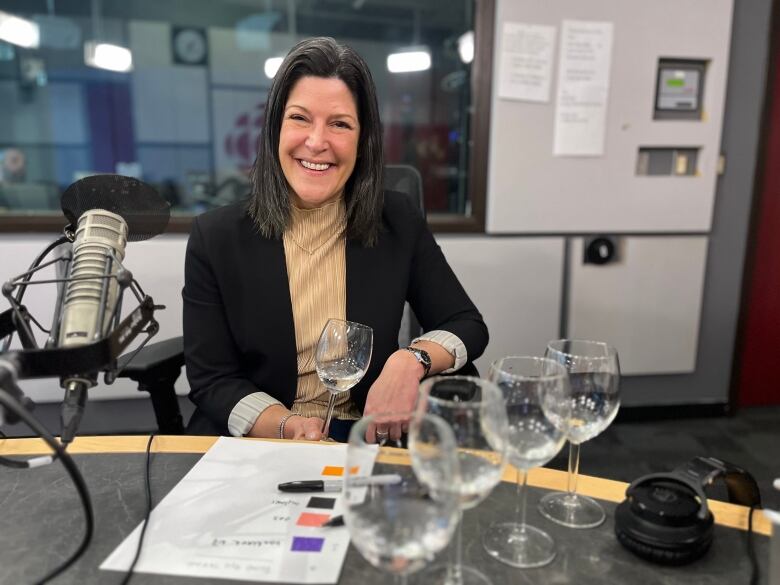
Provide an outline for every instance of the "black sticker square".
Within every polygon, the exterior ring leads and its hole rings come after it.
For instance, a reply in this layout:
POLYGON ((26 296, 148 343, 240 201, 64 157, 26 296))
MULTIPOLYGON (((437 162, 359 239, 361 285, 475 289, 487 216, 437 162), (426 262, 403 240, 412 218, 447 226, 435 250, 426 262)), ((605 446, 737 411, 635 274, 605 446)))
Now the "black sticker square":
POLYGON ((306 508, 329 509, 333 509, 335 505, 335 499, 326 497, 319 497, 315 496, 310 498, 306 508))

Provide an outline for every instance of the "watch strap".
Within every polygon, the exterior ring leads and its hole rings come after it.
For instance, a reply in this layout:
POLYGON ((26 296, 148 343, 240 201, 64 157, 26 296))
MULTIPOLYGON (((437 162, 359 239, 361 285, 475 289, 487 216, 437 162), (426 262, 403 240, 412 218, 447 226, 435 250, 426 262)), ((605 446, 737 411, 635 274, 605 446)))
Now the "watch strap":
POLYGON ((422 349, 410 346, 403 348, 403 349, 413 354, 419 363, 424 366, 424 371, 423 378, 428 376, 432 365, 432 361, 430 356, 428 352, 422 349))

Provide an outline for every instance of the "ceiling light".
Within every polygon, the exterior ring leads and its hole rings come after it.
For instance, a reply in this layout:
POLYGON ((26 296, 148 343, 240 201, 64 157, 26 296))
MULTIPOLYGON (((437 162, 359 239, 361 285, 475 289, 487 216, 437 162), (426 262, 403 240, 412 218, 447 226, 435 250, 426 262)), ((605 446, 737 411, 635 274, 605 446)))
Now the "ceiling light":
POLYGON ((40 43, 40 31, 39 27, 35 22, 0 11, 0 40, 26 48, 38 48, 40 43))
POLYGON ((89 41, 84 44, 85 63, 89 66, 97 68, 120 72, 127 72, 132 70, 132 54, 129 49, 121 46, 93 41, 89 41))
POLYGON ((462 62, 465 64, 469 64, 473 61, 475 49, 474 44, 474 31, 468 31, 459 36, 457 43, 458 53, 462 62))
POLYGON ((399 73, 429 70, 431 66, 431 54, 426 50, 415 50, 390 54, 387 58, 387 68, 392 73, 399 73))
POLYGON ((264 72, 266 76, 270 79, 274 78, 283 61, 283 57, 274 57, 266 59, 264 66, 264 72))

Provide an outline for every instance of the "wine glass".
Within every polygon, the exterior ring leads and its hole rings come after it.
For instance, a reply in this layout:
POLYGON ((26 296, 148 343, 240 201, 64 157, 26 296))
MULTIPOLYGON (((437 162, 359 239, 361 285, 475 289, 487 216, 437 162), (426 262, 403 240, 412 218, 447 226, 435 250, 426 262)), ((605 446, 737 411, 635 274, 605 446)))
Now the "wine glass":
POLYGON ((344 519, 354 545, 365 559, 376 568, 393 573, 398 584, 405 584, 408 575, 421 569, 439 552, 448 545, 458 521, 458 502, 456 494, 451 490, 430 489, 420 478, 425 477, 437 484, 452 485, 457 475, 457 458, 453 433, 447 424, 435 415, 407 413, 406 418, 410 419, 409 443, 415 446, 411 467, 378 463, 371 466, 378 446, 366 441, 368 426, 377 422, 376 416, 368 416, 355 423, 351 430, 347 450, 344 486, 344 519), (384 484, 378 475, 397 474, 398 481, 384 484))
MULTIPOLYGON (((437 415, 446 421, 453 430, 458 451, 458 474, 455 482, 449 485, 439 484, 438 489, 451 489, 458 495, 460 512, 473 508, 483 501, 501 480, 506 462, 507 436, 508 432, 506 410, 501 392, 493 382, 469 376, 448 376, 428 378, 421 384, 417 412, 427 412, 437 415)), ((445 567, 434 567, 426 571, 426 582, 443 583, 448 585, 479 584, 490 584, 490 579, 472 567, 465 567, 462 563, 462 523, 459 523, 453 561, 445 567)), ((414 453, 414 445, 409 448, 414 453)))
POLYGON ((500 389, 506 402, 508 422, 508 460, 517 469, 517 493, 514 522, 493 523, 483 535, 483 546, 491 556, 509 565, 522 568, 541 567, 551 562, 556 554, 554 541, 547 533, 526 523, 527 470, 546 464, 559 452, 566 439, 565 421, 569 419, 571 404, 571 394, 567 371, 564 366, 546 358, 518 356, 509 356, 493 362, 488 376, 500 389))
POLYGON ((362 379, 369 365, 372 353, 373 333, 370 327, 354 322, 337 319, 329 319, 323 329, 319 339, 315 355, 316 370, 321 381, 331 394, 322 431, 324 440, 328 438, 328 433, 337 394, 348 391, 362 379))
POLYGON ((540 512, 549 519, 562 525, 575 528, 589 528, 599 526, 606 518, 604 510, 594 499, 576 493, 579 462, 580 444, 595 437, 608 427, 617 414, 620 402, 619 389, 620 368, 616 350, 607 344, 598 341, 562 339, 550 342, 546 350, 547 357, 565 366, 568 370, 572 394, 567 436, 570 444, 567 483, 567 491, 548 494, 541 499, 539 506, 540 512))

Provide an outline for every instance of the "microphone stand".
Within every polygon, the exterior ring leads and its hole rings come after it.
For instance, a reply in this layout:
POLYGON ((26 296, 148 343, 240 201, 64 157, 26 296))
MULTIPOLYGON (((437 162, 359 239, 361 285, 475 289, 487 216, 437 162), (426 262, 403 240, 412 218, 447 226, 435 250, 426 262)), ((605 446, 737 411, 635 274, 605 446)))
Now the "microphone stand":
MULTIPOLYGON (((70 268, 72 255, 57 258, 45 263, 41 263, 46 254, 69 238, 65 235, 51 244, 33 263, 29 270, 2 285, 2 293, 8 300, 12 308, 0 314, 0 339, 6 338, 0 357, 3 371, 13 373, 13 380, 56 376, 63 380, 70 377, 78 378, 67 383, 61 412, 62 426, 61 442, 68 444, 73 439, 85 407, 88 388, 92 387, 99 372, 104 371, 104 383, 111 384, 121 372, 117 367, 117 359, 136 337, 142 333, 146 334, 140 345, 123 365, 122 370, 160 329, 153 312, 165 306, 155 305, 152 298, 145 293, 130 271, 120 267, 116 275, 111 275, 111 263, 119 261, 114 257, 110 258, 103 279, 116 278, 119 288, 118 298, 113 314, 107 317, 112 324, 111 332, 104 337, 83 345, 67 347, 54 347, 58 337, 62 303, 65 287, 61 285, 51 329, 47 331, 27 310, 21 303, 26 288, 31 285, 46 284, 66 284, 78 278, 68 277, 40 280, 31 280, 35 273, 48 267, 63 262, 70 268), (140 304, 125 319, 119 321, 124 291, 129 288, 140 304), (45 348, 40 350, 32 333, 31 322, 49 335, 45 348), (19 335, 23 350, 7 351, 14 331, 19 335)), ((30 410, 34 404, 30 399, 21 395, 17 397, 30 410)), ((105 293, 99 309, 102 316, 105 305, 105 293)), ((9 414, 8 423, 14 419, 14 414, 9 414)))

